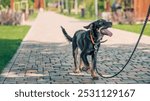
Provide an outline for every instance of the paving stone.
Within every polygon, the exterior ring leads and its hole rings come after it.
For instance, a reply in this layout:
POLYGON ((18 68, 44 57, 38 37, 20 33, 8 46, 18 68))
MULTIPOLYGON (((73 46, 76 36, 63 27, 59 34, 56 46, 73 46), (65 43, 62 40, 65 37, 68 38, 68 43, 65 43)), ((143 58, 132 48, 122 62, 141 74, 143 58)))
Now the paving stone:
POLYGON ((16 81, 16 84, 27 84, 27 82, 25 81, 16 81))
POLYGON ((72 82, 61 81, 57 82, 53 81, 53 83, 51 80, 50 84, 72 84, 72 82))
POLYGON ((15 84, 16 83, 15 78, 6 78, 4 82, 4 84, 15 84))
POLYGON ((5 81, 4 84, 17 84, 16 81, 5 81))
POLYGON ((60 80, 64 79, 64 77, 59 75, 54 75, 56 76, 50 76, 52 80, 60 80))
POLYGON ((29 69, 25 72, 28 73, 37 73, 37 70, 35 69, 29 69))
POLYGON ((0 84, 4 84, 3 83, 6 78, 4 77, 0 77, 0 84))
POLYGON ((38 82, 36 83, 41 84, 46 84, 50 82, 47 80, 41 79, 36 81, 38 82))
POLYGON ((42 73, 44 71, 43 67, 39 67, 38 70, 38 72, 42 73))

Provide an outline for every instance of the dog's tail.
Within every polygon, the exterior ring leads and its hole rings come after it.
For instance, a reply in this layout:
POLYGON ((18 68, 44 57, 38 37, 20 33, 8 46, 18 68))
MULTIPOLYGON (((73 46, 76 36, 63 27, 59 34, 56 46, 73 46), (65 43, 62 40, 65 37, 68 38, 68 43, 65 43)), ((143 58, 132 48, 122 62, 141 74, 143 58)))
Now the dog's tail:
POLYGON ((68 41, 72 42, 72 39, 68 34, 65 29, 61 26, 62 31, 68 41))

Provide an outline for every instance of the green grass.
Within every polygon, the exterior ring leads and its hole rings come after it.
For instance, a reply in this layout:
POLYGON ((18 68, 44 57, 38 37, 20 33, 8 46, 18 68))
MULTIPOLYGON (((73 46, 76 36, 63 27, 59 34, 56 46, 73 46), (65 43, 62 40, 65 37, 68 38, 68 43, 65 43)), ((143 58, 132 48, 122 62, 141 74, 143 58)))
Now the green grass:
MULTIPOLYGON (((113 25, 113 28, 119 29, 132 32, 139 33, 140 33, 143 26, 142 24, 135 24, 133 25, 113 25)), ((144 35, 150 36, 150 24, 147 24, 144 32, 144 35)))
POLYGON ((1 72, 13 56, 16 52, 18 48, 19 47, 22 40, 25 36, 30 28, 29 26, 0 26, 0 72, 1 72))
POLYGON ((38 14, 38 11, 35 11, 33 14, 29 15, 29 20, 31 21, 35 20, 38 14))

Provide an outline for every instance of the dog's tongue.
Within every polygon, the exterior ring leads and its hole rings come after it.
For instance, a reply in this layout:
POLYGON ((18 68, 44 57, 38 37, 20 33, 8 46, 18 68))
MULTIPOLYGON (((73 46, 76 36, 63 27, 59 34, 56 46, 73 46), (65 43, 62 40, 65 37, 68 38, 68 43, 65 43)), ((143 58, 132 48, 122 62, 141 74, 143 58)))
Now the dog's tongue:
POLYGON ((112 32, 111 32, 107 29, 102 29, 101 32, 105 35, 107 35, 111 37, 113 35, 112 32))

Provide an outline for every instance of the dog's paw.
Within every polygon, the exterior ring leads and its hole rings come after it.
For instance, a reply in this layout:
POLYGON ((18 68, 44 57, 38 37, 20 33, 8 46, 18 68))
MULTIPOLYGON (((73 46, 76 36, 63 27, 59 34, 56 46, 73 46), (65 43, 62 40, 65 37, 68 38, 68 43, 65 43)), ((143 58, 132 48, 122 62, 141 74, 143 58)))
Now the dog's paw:
POLYGON ((92 80, 99 80, 99 77, 95 76, 96 77, 92 77, 92 80))
POLYGON ((72 72, 76 73, 80 73, 80 70, 75 70, 72 72))
POLYGON ((82 71, 85 71, 86 72, 90 70, 90 68, 84 67, 82 67, 82 71))

